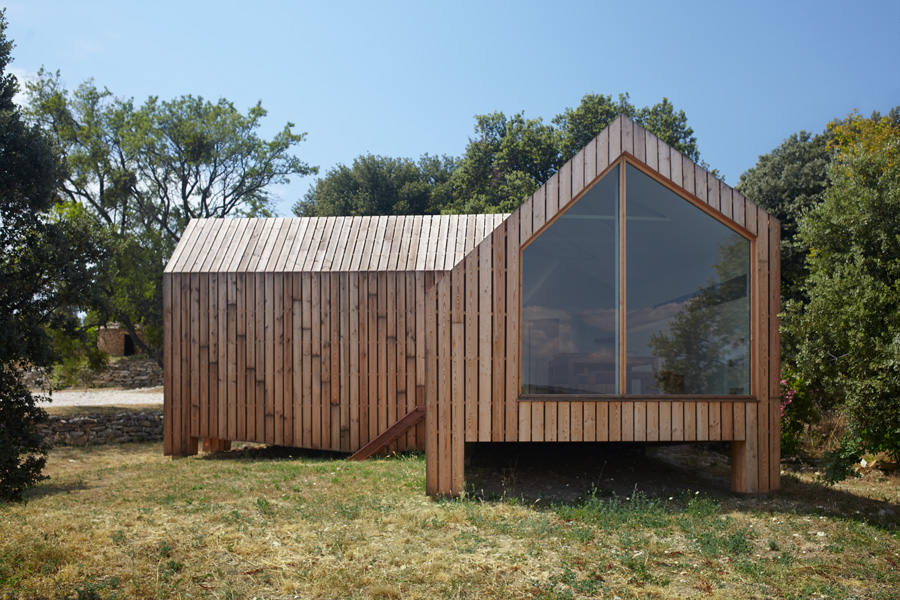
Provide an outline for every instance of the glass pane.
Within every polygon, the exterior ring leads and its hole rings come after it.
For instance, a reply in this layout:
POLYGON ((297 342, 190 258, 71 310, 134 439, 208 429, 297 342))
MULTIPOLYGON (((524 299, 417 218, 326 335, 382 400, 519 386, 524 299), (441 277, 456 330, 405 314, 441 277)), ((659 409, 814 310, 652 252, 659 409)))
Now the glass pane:
POLYGON ((626 297, 627 311, 626 394, 664 394, 745 395, 750 394, 750 289, 749 284, 751 242, 629 164, 626 171, 626 297))
POLYGON ((522 392, 528 394, 617 394, 617 309, 618 167, 615 167, 523 251, 522 286, 523 317, 522 334, 522 392))

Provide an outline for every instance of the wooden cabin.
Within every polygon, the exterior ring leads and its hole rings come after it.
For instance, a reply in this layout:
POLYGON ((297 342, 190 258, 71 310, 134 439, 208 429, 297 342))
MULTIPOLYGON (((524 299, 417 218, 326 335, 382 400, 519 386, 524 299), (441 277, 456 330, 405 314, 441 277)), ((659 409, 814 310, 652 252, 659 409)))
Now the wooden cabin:
POLYGON ((428 495, 456 495, 463 491, 465 444, 483 442, 732 442, 732 490, 742 493, 777 490, 780 482, 779 339, 779 223, 763 210, 628 118, 619 117, 510 215, 192 220, 165 271, 166 370, 165 387, 165 454, 179 456, 196 453, 199 439, 211 450, 237 440, 340 451, 363 457, 380 450, 425 449, 428 495))

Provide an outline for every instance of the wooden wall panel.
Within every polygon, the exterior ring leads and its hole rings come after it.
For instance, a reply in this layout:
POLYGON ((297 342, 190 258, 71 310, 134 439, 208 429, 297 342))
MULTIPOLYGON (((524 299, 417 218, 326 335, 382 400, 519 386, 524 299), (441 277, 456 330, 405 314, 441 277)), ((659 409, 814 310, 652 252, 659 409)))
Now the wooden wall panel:
POLYGON ((166 274, 164 294, 166 388, 166 453, 180 455, 195 452, 196 438, 233 439, 351 451, 377 436, 417 405, 427 406, 427 421, 398 439, 389 449, 428 448, 426 484, 431 492, 461 492, 465 441, 709 441, 734 439, 735 489, 747 491, 776 489, 779 477, 777 388, 778 224, 744 198, 631 121, 619 117, 510 216, 468 216, 451 219, 335 218, 316 228, 309 221, 259 220, 218 229, 208 223, 196 225, 196 242, 180 248, 179 262, 201 270, 166 274), (755 398, 740 401, 642 398, 624 401, 519 401, 521 368, 519 363, 521 248, 623 152, 630 153, 755 236, 754 248, 752 349, 755 398), (199 249, 205 243, 224 255, 215 261, 199 249), (215 273, 214 264, 228 265, 232 270, 215 273))
POLYGON ((172 413, 176 399, 173 387, 173 354, 174 348, 173 335, 173 304, 171 296, 174 280, 176 276, 166 272, 163 277, 163 316, 164 326, 163 337, 164 341, 163 358, 164 415, 163 441, 164 455, 173 455, 174 428, 172 427, 173 417, 172 413))
POLYGON ((235 289, 236 299, 235 308, 236 366, 235 381, 238 422, 235 440, 247 440, 248 418, 248 411, 246 378, 247 366, 247 355, 246 316, 247 312, 246 299, 246 275, 238 272, 235 276, 235 289))
POLYGON ((479 361, 478 356, 479 344, 478 311, 479 305, 478 254, 477 249, 466 257, 465 262, 465 442, 478 442, 478 429, 479 407, 478 397, 480 385, 480 380, 478 371, 479 361))
MULTIPOLYGON (((519 288, 520 284, 519 267, 520 246, 519 241, 519 213, 515 212, 506 221, 506 249, 504 254, 506 266, 504 274, 505 300, 504 318, 506 339, 504 351, 505 361, 505 441, 518 441, 519 437, 520 416, 518 407, 519 387, 519 322, 520 302, 519 288)), ((523 428, 527 428, 530 434, 530 412, 527 421, 521 424, 523 428)), ((566 195, 571 196, 571 188, 569 187, 566 195)), ((567 185, 571 186, 571 176, 567 185)))
POLYGON ((491 334, 492 346, 492 375, 491 410, 492 414, 491 429, 491 439, 496 442, 503 441, 506 422, 505 417, 505 345, 506 341, 505 332, 505 271, 506 259, 505 224, 501 224, 491 235, 493 255, 492 280, 492 303, 490 310, 492 321, 492 330, 491 334))

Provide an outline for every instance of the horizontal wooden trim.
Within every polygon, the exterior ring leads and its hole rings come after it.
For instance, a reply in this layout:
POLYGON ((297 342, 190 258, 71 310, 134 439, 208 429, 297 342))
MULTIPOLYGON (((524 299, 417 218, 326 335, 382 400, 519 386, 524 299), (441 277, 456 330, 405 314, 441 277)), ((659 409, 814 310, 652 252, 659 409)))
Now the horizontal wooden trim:
POLYGON ((518 402, 622 402, 645 401, 660 401, 681 402, 686 401, 709 402, 758 402, 758 398, 754 396, 742 395, 729 395, 725 396, 705 395, 630 395, 626 396, 618 395, 597 395, 561 394, 559 395, 519 395, 518 402))

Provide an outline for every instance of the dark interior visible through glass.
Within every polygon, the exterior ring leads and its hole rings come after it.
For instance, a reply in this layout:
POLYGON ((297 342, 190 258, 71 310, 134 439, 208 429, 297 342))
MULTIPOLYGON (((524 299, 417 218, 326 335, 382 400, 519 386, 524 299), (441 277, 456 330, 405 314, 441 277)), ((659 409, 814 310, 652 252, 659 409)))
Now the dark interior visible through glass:
POLYGON ((525 394, 617 394, 617 349, 618 247, 618 165, 586 193, 577 203, 564 213, 523 251, 522 300, 523 304, 522 357, 522 389, 525 394))
POLYGON ((625 164, 625 282, 625 336, 619 329, 619 168, 618 164, 522 251, 522 393, 536 395, 750 395, 750 241, 630 164, 625 164), (625 339, 625 365, 619 365, 620 339, 625 339), (619 390, 619 375, 624 372, 625 390, 619 390))
POLYGON ((626 394, 746 395, 750 393, 749 345, 750 321, 750 241, 631 165, 626 166, 626 340, 626 394))

